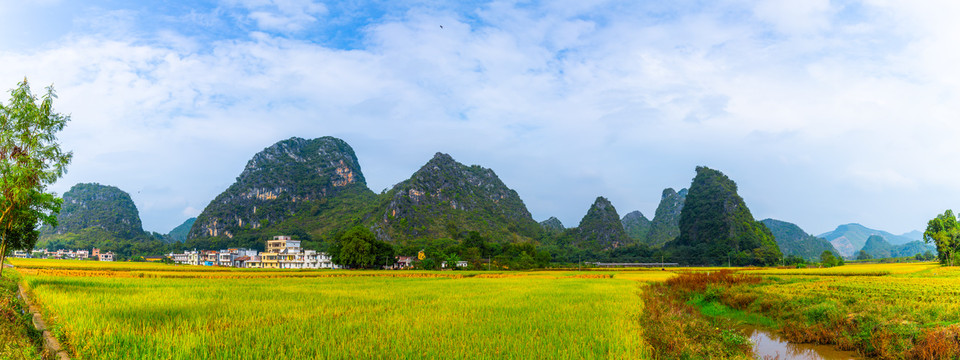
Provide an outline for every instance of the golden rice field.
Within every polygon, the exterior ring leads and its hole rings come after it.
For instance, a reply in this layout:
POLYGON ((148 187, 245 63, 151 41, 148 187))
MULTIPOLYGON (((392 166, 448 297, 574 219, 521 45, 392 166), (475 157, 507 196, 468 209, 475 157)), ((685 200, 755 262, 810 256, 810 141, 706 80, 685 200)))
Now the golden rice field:
POLYGON ((661 281, 675 274, 662 271, 597 272, 557 271, 489 273, 485 272, 331 271, 259 271, 151 264, 40 260, 14 260, 14 264, 56 334, 78 359, 112 359, 365 358, 509 358, 626 359, 651 358, 638 318, 644 310, 639 295, 647 281, 661 281))

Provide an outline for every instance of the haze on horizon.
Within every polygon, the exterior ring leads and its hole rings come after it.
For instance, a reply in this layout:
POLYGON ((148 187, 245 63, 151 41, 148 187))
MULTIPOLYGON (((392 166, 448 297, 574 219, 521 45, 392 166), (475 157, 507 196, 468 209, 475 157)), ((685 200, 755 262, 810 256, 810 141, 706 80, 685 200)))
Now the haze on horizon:
POLYGON ((58 92, 57 111, 73 116, 60 139, 76 155, 67 175, 53 187, 61 194, 78 182, 99 182, 131 193, 147 230, 164 233, 199 212, 237 177, 249 159, 264 148, 289 137, 336 136, 355 149, 369 186, 375 193, 407 178, 437 152, 447 152, 460 162, 491 168, 520 195, 537 221, 556 215, 567 227, 575 226, 598 195, 608 197, 621 215, 636 209, 652 219, 662 189, 688 187, 698 164, 718 169, 734 180, 754 216, 794 222, 815 235, 852 222, 898 234, 923 228, 928 219, 960 203, 957 162, 960 106, 960 3, 932 1, 827 1, 823 0, 631 2, 589 1, 535 2, 485 1, 445 5, 430 1, 325 2, 309 0, 140 1, 136 2, 47 0, 32 2, 0 0, 0 88, 8 90, 26 76, 37 93, 52 83, 58 92))

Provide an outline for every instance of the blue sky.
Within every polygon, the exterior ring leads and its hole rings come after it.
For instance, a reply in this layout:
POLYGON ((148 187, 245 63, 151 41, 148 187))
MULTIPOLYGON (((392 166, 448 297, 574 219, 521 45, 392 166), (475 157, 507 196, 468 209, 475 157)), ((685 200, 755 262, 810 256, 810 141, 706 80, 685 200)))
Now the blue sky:
POLYGON ((132 194, 147 230, 165 232, 199 212, 237 177, 251 155, 284 138, 334 136, 347 140, 357 152, 370 189, 379 192, 405 179, 440 150, 462 162, 493 168, 506 184, 518 191, 537 221, 555 215, 567 226, 576 226, 597 195, 609 198, 622 215, 637 209, 651 218, 664 188, 687 188, 698 164, 718 169, 734 179, 755 217, 791 221, 816 234, 851 221, 897 233, 923 228, 927 220, 960 201, 957 169, 960 101, 959 5, 952 2, 828 0, 619 2, 608 1, 492 2, 325 2, 309 0, 131 1, 0 1, 0 82, 9 89, 26 76, 36 90, 53 83, 58 92, 57 110, 73 117, 60 139, 76 155, 67 175, 53 187, 61 193, 79 181, 115 185, 132 194))

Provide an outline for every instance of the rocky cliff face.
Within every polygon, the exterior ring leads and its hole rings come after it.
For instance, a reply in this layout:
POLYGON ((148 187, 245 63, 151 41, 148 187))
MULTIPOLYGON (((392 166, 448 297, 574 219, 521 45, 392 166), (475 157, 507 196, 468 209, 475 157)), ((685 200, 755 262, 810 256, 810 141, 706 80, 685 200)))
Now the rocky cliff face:
POLYGON ((667 242, 676 238, 680 233, 679 226, 680 216, 683 209, 688 191, 686 189, 682 189, 678 192, 672 188, 668 188, 662 191, 661 200, 656 210, 655 215, 650 225, 650 229, 646 238, 645 243, 652 247, 660 247, 667 242))
POLYGON ((492 170, 475 165, 467 166, 456 161, 448 154, 438 153, 409 178, 393 187, 381 200, 381 204, 374 215, 376 220, 375 229, 381 238, 394 241, 425 237, 438 238, 442 237, 457 238, 470 231, 476 231, 494 241, 516 241, 526 238, 534 238, 540 233, 540 225, 534 221, 518 194, 504 184, 492 170))
POLYGON ((605 198, 601 196, 597 198, 581 221, 577 228, 578 237, 576 245, 582 248, 605 249, 618 247, 631 242, 625 231, 615 207, 605 198))
POLYGON ((649 232, 651 228, 651 221, 644 216, 640 211, 634 211, 625 215, 621 220, 621 222, 628 237, 641 243, 645 243, 649 232))
POLYGON ((352 148, 343 140, 331 137, 325 137, 309 140, 294 137, 277 143, 256 154, 247 164, 235 183, 214 199, 197 218, 189 233, 189 238, 221 236, 231 238, 239 232, 278 224, 292 217, 308 214, 314 217, 324 210, 320 205, 345 193, 372 193, 367 188, 358 160, 352 148))
POLYGON ((70 233, 79 233, 86 228, 97 228, 122 238, 130 239, 144 234, 139 213, 129 194, 116 187, 91 183, 82 183, 74 186, 63 195, 64 202, 61 211, 58 216, 58 224, 56 228, 45 227, 42 235, 58 235, 70 233))

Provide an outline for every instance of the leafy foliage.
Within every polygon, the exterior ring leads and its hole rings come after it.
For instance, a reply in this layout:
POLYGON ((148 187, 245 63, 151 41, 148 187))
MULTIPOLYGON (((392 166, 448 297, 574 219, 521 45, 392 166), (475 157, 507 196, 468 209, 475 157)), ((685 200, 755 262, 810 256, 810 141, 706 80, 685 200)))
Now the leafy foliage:
POLYGON ((359 225, 351 228, 339 236, 335 240, 330 248, 330 254, 333 262, 342 265, 352 268, 377 268, 383 266, 388 266, 395 263, 395 251, 392 245, 376 239, 375 234, 365 227, 359 225))
POLYGON ((838 266, 844 264, 843 258, 835 256, 831 251, 826 250, 821 253, 820 258, 820 262, 823 266, 830 267, 838 266))
POLYGON ((735 265, 767 265, 779 262, 781 253, 770 230, 762 223, 755 220, 746 205, 737 193, 737 185, 721 172, 705 167, 696 167, 697 174, 692 183, 680 217, 680 236, 665 246, 674 251, 674 258, 677 262, 692 264, 711 264, 716 265, 728 263, 735 265))
POLYGON ((960 224, 952 211, 948 209, 942 214, 929 221, 926 229, 923 235, 926 243, 933 241, 936 245, 939 260, 942 264, 950 266, 958 265, 960 261, 955 255, 960 247, 960 224))
POLYGON ((10 103, 6 105, 0 104, 0 260, 1 265, 7 252, 13 249, 31 249, 39 237, 38 225, 47 224, 55 225, 62 201, 53 193, 47 191, 47 186, 61 177, 72 158, 72 153, 62 151, 55 135, 64 128, 70 117, 53 112, 53 100, 56 96, 52 87, 48 87, 46 92, 39 100, 31 91, 25 78, 11 93, 10 103))

